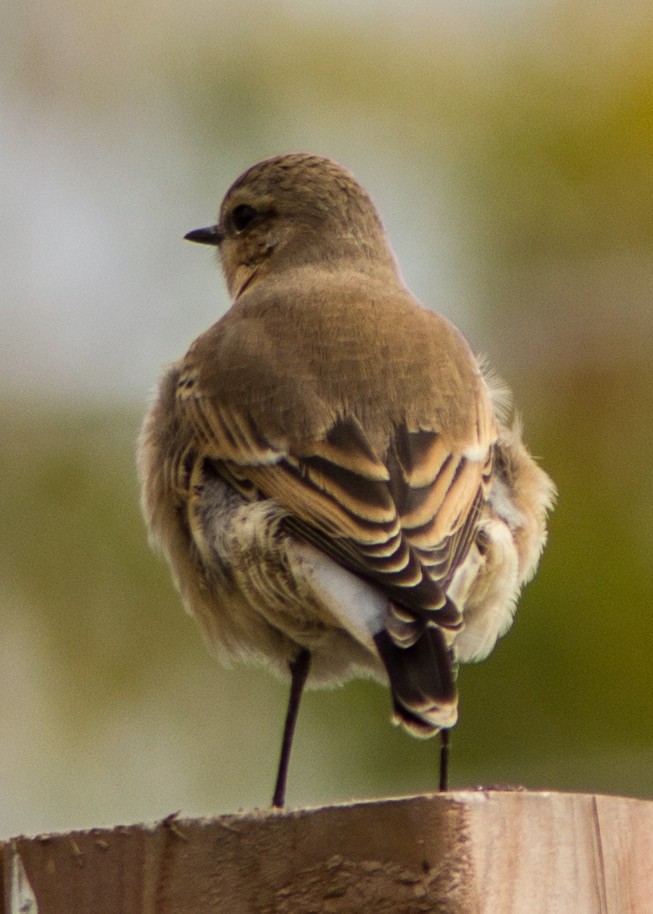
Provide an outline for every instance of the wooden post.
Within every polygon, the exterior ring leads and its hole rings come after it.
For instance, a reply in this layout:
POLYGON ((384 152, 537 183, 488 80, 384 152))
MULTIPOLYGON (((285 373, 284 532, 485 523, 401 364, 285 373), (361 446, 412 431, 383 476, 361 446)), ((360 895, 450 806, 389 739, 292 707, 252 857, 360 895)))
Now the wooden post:
POLYGON ((257 811, 197 820, 170 817, 158 823, 14 839, 0 844, 3 914, 260 914, 423 914, 647 914, 653 910, 653 801, 594 795, 478 790, 364 802, 310 809, 257 811))

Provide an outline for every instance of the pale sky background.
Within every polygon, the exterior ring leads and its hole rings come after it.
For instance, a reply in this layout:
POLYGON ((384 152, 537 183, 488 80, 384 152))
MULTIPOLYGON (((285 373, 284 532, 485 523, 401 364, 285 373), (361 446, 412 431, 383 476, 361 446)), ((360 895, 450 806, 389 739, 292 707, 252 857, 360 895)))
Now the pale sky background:
MULTIPOLYGON (((434 169, 425 195, 421 176, 408 173, 403 181, 390 144, 371 146, 354 112, 311 112, 300 92, 296 122, 288 113, 280 124, 273 121, 280 100, 270 102, 270 121, 259 119, 255 151, 248 153, 239 135, 219 137, 219 145, 212 150, 183 110, 183 100, 165 88, 165 74, 152 72, 151 43, 170 41, 177 26, 182 26, 181 47, 208 21, 215 32, 217 56, 229 42, 243 41, 243 23, 260 5, 193 2, 154 8, 140 3, 131 23, 98 14, 96 48, 88 48, 92 14, 84 12, 75 35, 76 12, 72 3, 32 3, 3 12, 10 25, 4 32, 0 90, 0 189, 4 203, 2 218, 0 380, 5 392, 49 397, 141 399, 167 361, 174 357, 228 305, 218 271, 206 266, 207 254, 181 241, 187 229, 211 222, 223 193, 242 170, 264 155, 299 149, 332 154, 353 169, 377 201, 406 275, 418 293, 433 304, 449 300, 465 312, 464 284, 455 265, 456 238, 433 215, 433 200, 442 197, 441 219, 447 218, 445 178, 434 169), (52 86, 50 69, 60 77, 52 86), (141 28, 139 41, 131 32, 141 28)), ((298 23, 373 18, 378 28, 403 21, 408 5, 361 3, 321 4, 275 4, 280 21, 286 15, 298 23)), ((416 3, 414 11, 424 17, 428 4, 416 3)))
MULTIPOLYGON (((228 111, 213 145, 189 111, 192 82, 175 91, 176 69, 192 69, 195 44, 219 63, 237 51, 247 55, 248 33, 259 24, 261 5, 199 0, 164 5, 145 2, 120 10, 89 10, 72 0, 28 3, 3 7, 0 76, 0 190, 4 204, 0 227, 1 312, 0 377, 4 392, 53 397, 141 400, 165 364, 228 306, 218 272, 206 266, 207 255, 180 241, 187 229, 210 222, 225 190, 243 169, 266 155, 298 149, 333 155, 352 169, 377 202, 408 283, 425 302, 446 312, 474 337, 474 316, 480 304, 469 270, 476 253, 469 245, 459 188, 451 180, 451 153, 433 147, 429 172, 424 170, 425 154, 398 131, 396 118, 386 133, 378 99, 366 111, 365 90, 357 102, 354 82, 341 110, 320 100, 312 107, 317 78, 302 86, 301 70, 291 78, 298 100, 289 99, 287 85, 266 85, 264 68, 251 91, 263 95, 250 110, 228 111)), ((467 79, 481 79, 484 66, 492 80, 505 47, 523 42, 533 54, 554 54, 549 33, 538 48, 539 3, 523 0, 448 2, 311 2, 277 3, 268 28, 271 41, 283 41, 284 30, 343 27, 388 40, 429 57, 429 36, 450 35, 456 53, 469 56, 467 79)), ((597 4, 593 14, 597 27, 630 32, 638 10, 620 8, 618 24, 612 23, 609 4, 597 4)), ((564 31, 565 3, 556 5, 564 31)), ((645 329, 651 329, 648 314, 640 313, 645 329)), ((434 58, 442 50, 435 40, 434 58)))

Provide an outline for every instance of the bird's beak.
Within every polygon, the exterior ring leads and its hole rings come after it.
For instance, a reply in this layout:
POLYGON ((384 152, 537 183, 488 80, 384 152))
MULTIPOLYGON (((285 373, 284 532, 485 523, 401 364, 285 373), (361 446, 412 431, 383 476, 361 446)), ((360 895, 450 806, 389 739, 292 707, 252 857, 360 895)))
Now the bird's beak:
POLYGON ((198 229, 188 232, 184 237, 185 239, 194 242, 207 245, 218 246, 224 238, 217 225, 208 227, 198 229))

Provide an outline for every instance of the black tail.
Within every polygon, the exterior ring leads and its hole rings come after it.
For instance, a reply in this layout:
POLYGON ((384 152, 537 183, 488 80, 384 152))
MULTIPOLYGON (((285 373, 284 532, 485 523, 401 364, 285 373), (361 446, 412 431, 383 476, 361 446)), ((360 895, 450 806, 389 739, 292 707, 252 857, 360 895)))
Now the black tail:
POLYGON ((397 645, 385 629, 374 637, 377 649, 386 669, 390 683, 394 712, 394 719, 414 735, 426 738, 437 733, 440 729, 454 727, 457 717, 457 696, 454 663, 442 631, 434 625, 426 625, 413 644, 406 647, 397 645))

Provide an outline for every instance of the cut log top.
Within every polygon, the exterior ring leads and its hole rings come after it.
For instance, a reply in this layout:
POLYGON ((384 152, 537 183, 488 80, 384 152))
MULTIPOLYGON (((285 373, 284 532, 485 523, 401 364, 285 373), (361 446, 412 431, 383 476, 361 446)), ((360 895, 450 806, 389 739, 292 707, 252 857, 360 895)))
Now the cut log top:
POLYGON ((653 911, 653 801, 598 795, 476 790, 362 802, 310 809, 256 811, 205 819, 168 818, 158 823, 12 839, 1 844, 3 914, 208 914, 301 914, 305 912, 332 914, 417 914, 428 912, 452 914, 648 914, 653 911))

